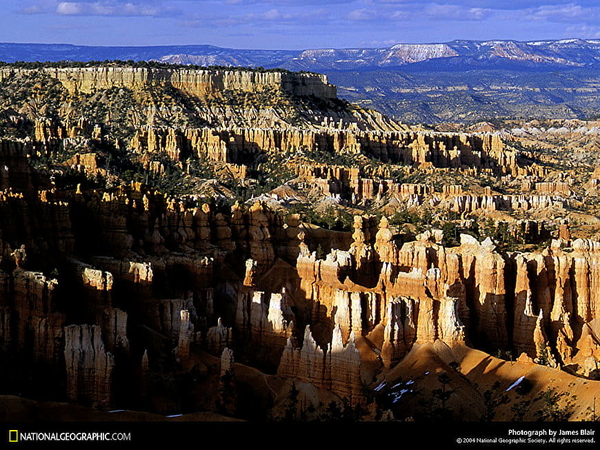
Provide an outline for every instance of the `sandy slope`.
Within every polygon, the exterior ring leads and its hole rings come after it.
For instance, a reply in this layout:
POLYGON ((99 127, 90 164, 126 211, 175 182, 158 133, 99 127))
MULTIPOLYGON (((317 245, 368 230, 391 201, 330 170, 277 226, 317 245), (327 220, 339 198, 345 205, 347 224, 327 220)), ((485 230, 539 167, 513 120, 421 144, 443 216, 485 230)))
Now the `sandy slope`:
MULTIPOLYGON (((433 390, 441 388, 442 384, 438 377, 443 372, 449 376, 450 382, 445 386, 453 391, 445 407, 453 413, 453 417, 463 420, 480 420, 485 416, 497 421, 536 420, 552 420, 556 417, 573 421, 589 421, 597 417, 595 410, 596 397, 600 397, 600 382, 576 377, 560 370, 538 365, 523 357, 513 362, 493 357, 486 353, 464 346, 450 347, 440 341, 433 344, 424 344, 416 345, 407 357, 385 375, 389 384, 401 380, 414 380, 425 396, 433 390), (559 394, 555 401, 548 400, 553 397, 543 394, 549 392, 559 394)), ((431 396, 430 408, 441 406, 435 396, 431 396)))

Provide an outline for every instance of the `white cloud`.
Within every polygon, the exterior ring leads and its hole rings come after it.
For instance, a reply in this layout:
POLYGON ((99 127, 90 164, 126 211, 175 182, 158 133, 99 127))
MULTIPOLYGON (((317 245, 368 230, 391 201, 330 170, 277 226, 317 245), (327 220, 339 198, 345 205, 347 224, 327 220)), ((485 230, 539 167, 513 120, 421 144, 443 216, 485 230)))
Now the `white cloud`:
POLYGON ((596 39, 600 38, 600 26, 576 25, 567 27, 565 31, 567 36, 573 35, 575 36, 579 36, 586 39, 596 39))
POLYGON ((22 9, 18 11, 18 13, 23 14, 41 14, 45 12, 43 8, 41 6, 37 5, 33 5, 22 9))
POLYGON ((346 16, 348 20, 355 21, 390 21, 441 20, 446 21, 483 20, 491 16, 492 10, 484 8, 470 7, 465 7, 455 4, 445 4, 426 2, 417 4, 413 2, 404 3, 389 0, 381 4, 368 8, 361 8, 350 11, 346 16))
POLYGON ((258 24, 264 25, 279 24, 284 24, 292 26, 304 26, 313 25, 325 19, 329 16, 329 12, 324 9, 306 10, 298 11, 278 9, 268 9, 270 10, 241 14, 231 14, 224 16, 215 14, 192 18, 187 23, 188 26, 207 26, 211 24, 215 24, 219 26, 238 26, 258 24))
POLYGON ((396 44, 399 42, 395 39, 388 39, 386 40, 377 40, 363 41, 359 43, 360 46, 371 47, 383 48, 387 48, 396 44))
POLYGON ((57 5, 56 12, 61 15, 78 15, 82 13, 82 8, 80 3, 70 2, 62 2, 57 5))
POLYGON ((278 10, 274 9, 272 9, 259 16, 264 20, 270 21, 273 20, 279 20, 284 19, 285 16, 281 14, 278 10))
POLYGON ((434 3, 424 9, 424 12, 427 17, 432 19, 451 20, 481 20, 485 18, 490 14, 491 10, 483 8, 472 7, 472 8, 451 4, 440 4, 434 3))
POLYGON ((550 5, 545 5, 534 9, 529 16, 532 20, 552 22, 562 22, 567 23, 576 22, 578 23, 583 22, 596 21, 600 19, 600 7, 596 6, 590 7, 585 7, 572 3, 570 4, 558 5, 554 6, 550 5))
POLYGON ((377 19, 378 15, 376 11, 364 8, 360 9, 354 10, 348 13, 347 18, 353 21, 361 21, 377 19))
POLYGON ((61 2, 57 4, 56 11, 59 15, 81 15, 120 16, 157 16, 164 15, 168 11, 152 5, 131 3, 105 2, 100 1, 92 3, 82 2, 61 2))

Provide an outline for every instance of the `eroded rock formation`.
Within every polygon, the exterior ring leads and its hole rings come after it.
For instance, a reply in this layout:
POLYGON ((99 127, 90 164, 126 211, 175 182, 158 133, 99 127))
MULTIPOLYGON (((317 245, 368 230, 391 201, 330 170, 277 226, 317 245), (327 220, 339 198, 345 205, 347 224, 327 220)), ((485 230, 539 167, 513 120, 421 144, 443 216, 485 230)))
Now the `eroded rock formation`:
MULTIPOLYGON (((598 376, 600 351, 597 293, 600 242, 574 237, 565 222, 552 237, 544 222, 528 217, 507 223, 507 213, 565 209, 577 201, 567 183, 537 181, 544 168, 521 162, 519 152, 505 145, 496 134, 435 133, 411 130, 363 111, 316 112, 310 126, 292 126, 275 108, 267 116, 255 111, 242 127, 229 112, 200 124, 175 127, 166 120, 139 120, 131 135, 110 136, 105 127, 86 120, 40 119, 33 121, 30 139, 0 139, 0 323, 0 347, 7 360, 21 363, 12 381, 31 373, 43 373, 45 395, 102 408, 131 404, 162 412, 214 407, 233 415, 258 409, 283 394, 276 390, 298 383, 321 399, 358 408, 368 406, 375 381, 389 374, 415 347, 475 348, 492 354, 502 352, 592 379, 598 376), (537 246, 507 251, 491 238, 481 239, 451 229, 456 242, 449 246, 447 230, 414 228, 410 233, 380 210, 380 217, 355 210, 348 230, 328 230, 306 222, 301 212, 271 208, 264 198, 215 196, 201 191, 188 195, 167 195, 149 185, 150 176, 166 177, 173 167, 188 175, 208 160, 249 193, 258 167, 267 158, 293 154, 278 169, 291 169, 293 182, 320 198, 329 198, 334 207, 377 206, 384 200, 403 213, 412 207, 437 208, 460 224, 479 220, 470 213, 491 213, 491 226, 506 230, 519 242, 537 246), (411 175, 424 173, 433 177, 441 172, 459 176, 484 176, 526 187, 521 194, 499 193, 481 185, 476 193, 457 183, 434 186, 411 175), (124 184, 111 168, 125 151, 139 159, 128 160, 131 180, 124 184), (306 162, 311 153, 371 163, 358 166, 306 162), (43 161, 61 152, 69 153, 60 165, 43 161), (38 171, 28 164, 28 159, 39 163, 38 171)), ((335 91, 322 77, 306 74, 181 71, 93 68, 70 72, 56 69, 45 72, 70 95, 93 95, 95 90, 116 86, 123 90, 170 86, 194 97, 218 97, 227 88, 249 94, 256 89, 335 102, 335 91)), ((293 202, 295 193, 277 203, 293 202)), ((5 81, 14 75, 0 71, 5 81)))
MULTIPOLYGON (((185 204, 133 185, 107 194, 79 188, 68 195, 61 194, 61 233, 46 232, 44 245, 32 245, 17 257, 12 247, 4 253, 11 264, 3 274, 2 335, 4 348, 17 348, 35 361, 66 366, 67 397, 106 408, 115 400, 115 376, 123 376, 119 365, 152 371, 155 363, 192 367, 199 350, 219 355, 229 349, 239 354, 236 359, 275 371, 280 377, 297 379, 329 391, 354 404, 365 404, 365 370, 379 360, 380 371, 394 366, 417 344, 443 341, 448 345, 465 344, 491 351, 510 349, 553 367, 567 366, 584 376, 594 376, 598 366, 597 309, 593 294, 598 283, 592 270, 600 253, 600 244, 589 240, 557 240, 541 253, 504 253, 489 239, 482 242, 463 234, 459 247, 445 247, 441 232, 428 232, 404 243, 386 217, 356 216, 348 249, 333 248, 322 257, 309 250, 309 234, 302 233, 298 217, 285 220, 258 201, 248 207, 239 204, 225 212, 205 204, 185 204), (58 281, 23 268, 50 248, 60 249, 63 259, 57 257, 58 281), (72 258, 79 248, 86 262, 72 258), (139 345, 151 335, 154 345, 139 345), (60 291, 61 283, 68 283, 68 291, 60 291), (70 305, 76 292, 77 306, 70 305)), ((30 203, 34 212, 46 208, 35 193, 13 198, 30 203)), ((408 185, 398 190, 413 195, 428 194, 427 189, 408 185)), ((538 234, 537 223, 522 222, 521 233, 538 234)), ((447 195, 462 193, 454 188, 447 195)))

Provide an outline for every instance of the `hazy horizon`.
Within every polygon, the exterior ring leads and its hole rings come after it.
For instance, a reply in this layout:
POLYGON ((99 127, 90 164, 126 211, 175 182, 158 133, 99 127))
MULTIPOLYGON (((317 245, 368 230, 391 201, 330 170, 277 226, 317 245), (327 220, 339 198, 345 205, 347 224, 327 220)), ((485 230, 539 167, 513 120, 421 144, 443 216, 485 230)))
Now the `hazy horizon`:
POLYGON ((590 0, 503 1, 447 0, 442 2, 405 0, 312 0, 302 2, 291 0, 86 0, 79 1, 31 0, 15 2, 0 0, 3 13, 3 26, 0 32, 0 42, 11 43, 138 47, 142 46, 207 45, 228 48, 265 50, 294 50, 316 48, 388 47, 397 43, 442 43, 457 40, 511 40, 522 41, 600 38, 600 5, 590 0))

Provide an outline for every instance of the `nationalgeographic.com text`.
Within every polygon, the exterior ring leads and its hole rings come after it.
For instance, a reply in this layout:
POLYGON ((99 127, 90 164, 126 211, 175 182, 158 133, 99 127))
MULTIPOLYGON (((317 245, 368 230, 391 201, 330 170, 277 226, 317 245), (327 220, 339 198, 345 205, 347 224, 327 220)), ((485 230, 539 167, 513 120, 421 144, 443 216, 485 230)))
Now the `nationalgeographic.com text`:
POLYGON ((87 441, 93 442, 106 441, 132 441, 132 436, 130 432, 29 432, 21 432, 17 430, 9 430, 9 442, 61 442, 78 441, 82 442, 87 441))

